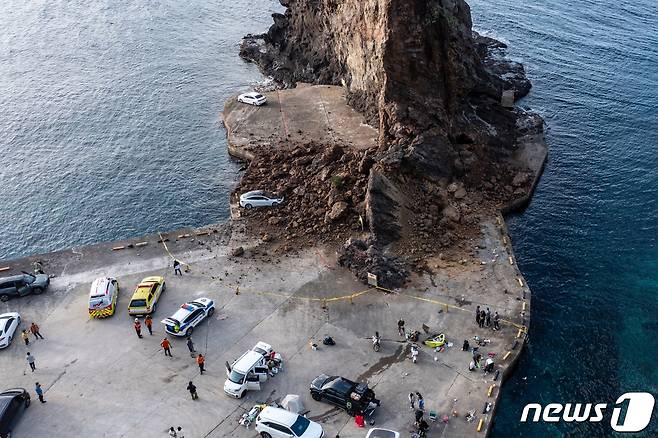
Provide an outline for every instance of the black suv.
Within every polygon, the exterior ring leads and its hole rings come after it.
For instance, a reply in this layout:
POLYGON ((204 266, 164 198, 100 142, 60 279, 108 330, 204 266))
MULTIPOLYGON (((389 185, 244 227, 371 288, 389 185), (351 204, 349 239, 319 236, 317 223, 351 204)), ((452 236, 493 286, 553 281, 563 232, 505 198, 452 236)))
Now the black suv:
POLYGON ((15 388, 6 390, 0 393, 0 437, 5 438, 10 437, 13 428, 24 411, 30 404, 31 399, 29 394, 24 388, 15 388))
POLYGON ((371 415, 380 402, 375 396, 374 392, 364 383, 356 383, 342 377, 336 376, 329 376, 322 374, 313 380, 311 384, 310 390, 312 398, 317 401, 324 401, 335 405, 345 410, 349 415, 353 416, 360 413, 366 415, 371 415))
POLYGON ((31 293, 38 294, 42 293, 48 286, 50 280, 47 274, 37 274, 35 275, 24 272, 24 273, 10 277, 0 278, 0 301, 4 302, 13 297, 25 296, 31 293))

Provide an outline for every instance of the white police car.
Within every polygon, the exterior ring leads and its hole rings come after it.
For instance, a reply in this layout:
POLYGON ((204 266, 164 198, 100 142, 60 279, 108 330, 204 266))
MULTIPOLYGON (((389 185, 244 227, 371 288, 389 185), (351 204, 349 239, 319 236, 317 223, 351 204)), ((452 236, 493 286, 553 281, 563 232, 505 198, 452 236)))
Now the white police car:
POLYGON ((195 327, 205 318, 212 315, 215 309, 214 302, 208 298, 199 298, 184 304, 171 316, 161 321, 164 325, 167 333, 177 336, 187 336, 191 335, 195 327))

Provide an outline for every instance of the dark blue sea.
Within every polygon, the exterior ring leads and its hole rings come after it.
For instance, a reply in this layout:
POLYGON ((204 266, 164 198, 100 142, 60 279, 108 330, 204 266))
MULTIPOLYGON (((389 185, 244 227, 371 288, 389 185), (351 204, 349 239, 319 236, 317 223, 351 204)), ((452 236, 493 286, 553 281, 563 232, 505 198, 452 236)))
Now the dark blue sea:
MULTIPOLYGON (((213 223, 228 216, 227 195, 237 178, 237 165, 228 158, 219 115, 226 97, 263 79, 254 67, 237 58, 239 40, 247 31, 265 31, 279 5, 275 0, 188 0, 95 0, 43 1, 3 0, 0 11, 0 259, 182 227, 213 223)), ((510 228, 520 266, 533 291, 530 343, 515 375, 504 388, 493 437, 614 437, 609 413, 601 423, 520 423, 521 410, 528 403, 612 403, 626 391, 658 392, 658 3, 654 0, 621 1, 603 0, 470 0, 476 30, 509 43, 509 55, 524 63, 535 88, 521 103, 541 112, 548 124, 549 162, 531 205, 523 214, 510 218, 510 228)), ((658 407, 643 434, 625 436, 658 436, 658 407)))
MULTIPOLYGON (((658 4, 653 0, 622 1, 554 0, 470 0, 475 29, 509 43, 509 55, 523 63, 535 87, 522 103, 542 113, 548 125, 549 161, 534 198, 526 212, 510 219, 510 230, 519 264, 533 292, 530 344, 514 376, 503 389, 502 407, 497 416, 493 437, 613 437, 609 413, 601 423, 519 423, 522 410, 526 403, 613 403, 626 391, 652 392, 658 401, 658 4)), ((620 434, 616 436, 658 436, 658 411, 654 408, 653 421, 643 434, 620 434)))
POLYGON ((282 8, 273 0, 39 0, 1 0, 0 5, 0 260, 102 241, 217 222, 229 216, 227 195, 236 181, 238 167, 226 154, 226 137, 219 118, 225 99, 263 79, 254 65, 243 63, 238 55, 240 39, 248 31, 265 31, 271 23, 271 13, 282 8))

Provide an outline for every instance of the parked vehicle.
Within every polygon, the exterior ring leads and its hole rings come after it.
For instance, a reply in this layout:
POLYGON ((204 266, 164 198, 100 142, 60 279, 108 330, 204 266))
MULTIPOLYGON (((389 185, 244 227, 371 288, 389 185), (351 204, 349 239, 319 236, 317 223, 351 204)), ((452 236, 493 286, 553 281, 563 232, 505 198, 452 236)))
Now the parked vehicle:
POLYGON ((262 190, 253 190, 255 191, 250 191, 243 194, 240 197, 239 203, 241 207, 248 209, 255 207, 276 207, 284 201, 284 198, 268 193, 262 190))
POLYGON ((171 316, 161 321, 165 326, 165 331, 170 334, 177 336, 190 336, 196 326, 202 322, 207 317, 211 316, 215 310, 214 302, 208 298, 199 298, 195 300, 185 303, 171 316))
POLYGON ((379 428, 372 428, 367 432, 366 438, 400 438, 400 433, 391 430, 379 428))
POLYGON ((226 361, 227 378, 224 385, 224 389, 225 393, 232 397, 241 398, 247 390, 261 390, 261 383, 265 382, 269 377, 267 363, 268 358, 256 351, 250 350, 246 352, 231 365, 226 361))
POLYGON ((237 97, 238 102, 249 104, 256 106, 264 105, 267 101, 266 97, 261 94, 257 92, 249 92, 247 93, 241 94, 237 97))
POLYGON ((109 277, 105 278, 98 278, 92 282, 89 298, 88 311, 91 318, 104 318, 113 315, 115 311, 119 292, 119 282, 114 278, 109 277))
POLYGON ((370 389, 366 383, 356 383, 348 379, 337 376, 329 376, 322 374, 312 381, 310 388, 312 398, 317 401, 324 401, 335 405, 347 411, 349 415, 353 416, 360 412, 366 415, 371 415, 380 404, 379 400, 375 398, 375 393, 370 389))
POLYGON ((19 312, 10 312, 8 313, 0 314, 0 349, 8 347, 11 343, 14 336, 21 322, 21 318, 19 312))
POLYGON ((12 431, 25 410, 29 407, 31 400, 29 393, 24 388, 15 388, 0 392, 0 437, 6 438, 11 436, 12 431))
POLYGON ((166 290, 166 284, 163 276, 151 276, 143 279, 136 288, 134 292, 128 307, 128 311, 129 315, 136 316, 151 314, 155 312, 157 302, 162 293, 166 290))
POLYGON ((0 301, 5 302, 10 298, 24 296, 31 293, 38 295, 45 291, 50 282, 48 275, 42 274, 35 275, 25 272, 21 274, 4 278, 0 278, 0 301))
POLYGON ((263 409, 258 416, 256 422, 256 430, 262 438, 289 438, 293 437, 308 438, 321 438, 325 436, 321 425, 306 418, 298 414, 279 408, 268 406, 263 409))

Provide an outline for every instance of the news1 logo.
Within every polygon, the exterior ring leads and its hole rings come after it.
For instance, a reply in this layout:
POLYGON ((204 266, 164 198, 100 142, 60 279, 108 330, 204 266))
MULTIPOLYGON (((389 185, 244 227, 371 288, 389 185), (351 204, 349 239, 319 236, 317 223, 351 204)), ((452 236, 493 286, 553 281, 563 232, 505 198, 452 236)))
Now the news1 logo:
MULTIPOLYGON (((547 422, 601 422, 604 418, 604 411, 608 408, 608 404, 604 403, 593 404, 589 403, 583 404, 579 403, 571 404, 550 403, 545 406, 535 403, 530 403, 524 407, 520 421, 525 422, 529 421, 536 422, 542 421, 547 422), (532 411, 532 418, 528 419, 532 411)), ((639 432, 645 429, 651 421, 655 400, 652 394, 644 392, 633 392, 624 394, 617 399, 613 407, 610 425, 613 430, 619 432, 639 432), (626 414, 622 419, 623 404, 627 403, 626 414)))

